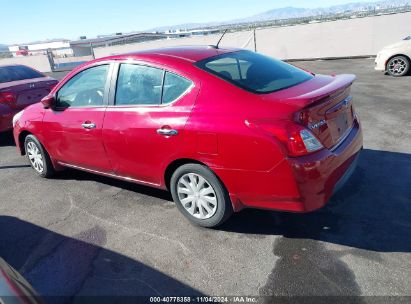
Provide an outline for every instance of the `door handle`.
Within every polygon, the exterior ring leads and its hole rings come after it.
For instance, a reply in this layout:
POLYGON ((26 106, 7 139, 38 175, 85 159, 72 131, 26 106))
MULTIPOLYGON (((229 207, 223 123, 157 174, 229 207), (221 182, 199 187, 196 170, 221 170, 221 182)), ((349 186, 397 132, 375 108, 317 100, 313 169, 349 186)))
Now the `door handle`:
POLYGON ((173 136, 178 135, 178 131, 174 129, 164 128, 159 128, 161 129, 157 129, 157 134, 168 136, 173 136))
POLYGON ((96 125, 93 123, 83 123, 82 126, 83 128, 88 129, 92 129, 96 128, 96 125))

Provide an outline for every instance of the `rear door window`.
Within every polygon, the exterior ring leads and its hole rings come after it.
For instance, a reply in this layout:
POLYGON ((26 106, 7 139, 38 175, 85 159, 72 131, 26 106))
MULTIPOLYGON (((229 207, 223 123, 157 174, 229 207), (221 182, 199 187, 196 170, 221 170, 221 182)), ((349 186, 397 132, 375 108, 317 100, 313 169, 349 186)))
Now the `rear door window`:
POLYGON ((181 76, 158 68, 142 65, 125 63, 120 65, 116 89, 115 101, 115 105, 151 105, 170 104, 178 99, 187 92, 193 85, 192 81, 181 76))
POLYGON ((3 83, 15 81, 30 79, 45 77, 43 74, 28 67, 24 66, 7 66, 3 67, 0 67, 0 83, 3 83))
POLYGON ((185 78, 174 73, 166 72, 164 82, 164 86, 162 100, 162 104, 168 104, 178 99, 187 92, 193 85, 192 81, 185 78))
POLYGON ((161 103, 161 97, 164 74, 164 70, 152 67, 133 64, 121 64, 118 76, 117 86, 115 100, 115 105, 157 105, 161 103))

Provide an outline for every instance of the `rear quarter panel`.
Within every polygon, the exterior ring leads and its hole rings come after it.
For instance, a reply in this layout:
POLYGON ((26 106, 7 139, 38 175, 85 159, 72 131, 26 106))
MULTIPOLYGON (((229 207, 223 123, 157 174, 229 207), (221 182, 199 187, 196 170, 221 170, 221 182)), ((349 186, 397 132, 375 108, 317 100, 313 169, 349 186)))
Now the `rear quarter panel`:
POLYGON ((289 196, 290 193, 296 194, 296 189, 291 170, 285 160, 285 149, 272 135, 263 132, 253 127, 252 121, 263 119, 272 121, 281 120, 292 117, 290 113, 291 106, 266 102, 262 96, 253 94, 240 89, 229 83, 205 73, 202 77, 202 87, 195 106, 186 127, 186 142, 195 144, 185 146, 189 148, 184 151, 186 157, 195 159, 204 163, 211 168, 224 183, 232 197, 235 211, 242 208, 236 203, 237 198, 246 201, 252 200, 254 196, 266 195, 272 199, 271 194, 276 193, 280 197, 289 196))
MULTIPOLYGON (((191 151, 187 151, 206 163, 211 167, 222 167, 234 170, 244 170, 267 171, 277 164, 284 156, 278 144, 272 137, 256 132, 248 126, 247 121, 252 120, 256 117, 260 117, 265 110, 263 102, 255 95, 242 90, 214 76, 204 73, 202 83, 202 87, 190 118, 186 126, 188 140, 196 145, 191 145, 191 151)), ((275 113, 266 112, 267 117, 274 118, 275 113)))

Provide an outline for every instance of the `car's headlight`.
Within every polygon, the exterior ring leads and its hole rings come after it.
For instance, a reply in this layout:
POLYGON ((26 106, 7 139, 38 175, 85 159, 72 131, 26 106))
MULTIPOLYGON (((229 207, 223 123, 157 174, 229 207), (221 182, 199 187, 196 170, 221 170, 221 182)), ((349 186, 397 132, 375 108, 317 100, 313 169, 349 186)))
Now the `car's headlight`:
POLYGON ((13 128, 14 128, 17 122, 21 117, 23 114, 24 110, 21 111, 14 115, 12 123, 13 123, 13 128))

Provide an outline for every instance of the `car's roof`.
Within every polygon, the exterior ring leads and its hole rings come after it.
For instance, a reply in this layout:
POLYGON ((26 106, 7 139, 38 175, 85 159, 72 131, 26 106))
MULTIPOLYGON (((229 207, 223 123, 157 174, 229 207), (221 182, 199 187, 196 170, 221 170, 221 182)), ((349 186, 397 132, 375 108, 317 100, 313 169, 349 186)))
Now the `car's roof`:
POLYGON ((153 58, 158 58, 158 56, 167 57, 186 61, 195 62, 200 61, 207 58, 227 53, 238 51, 240 49, 230 48, 218 48, 214 46, 179 46, 175 47, 171 47, 146 50, 117 55, 106 57, 100 59, 121 59, 133 57, 148 59, 153 58))

